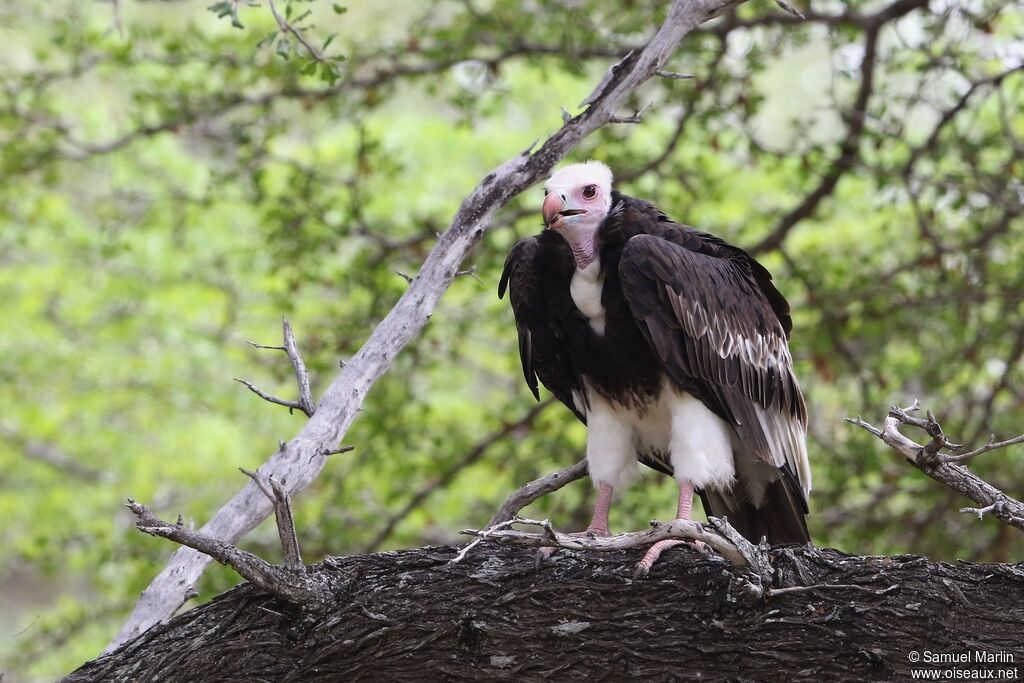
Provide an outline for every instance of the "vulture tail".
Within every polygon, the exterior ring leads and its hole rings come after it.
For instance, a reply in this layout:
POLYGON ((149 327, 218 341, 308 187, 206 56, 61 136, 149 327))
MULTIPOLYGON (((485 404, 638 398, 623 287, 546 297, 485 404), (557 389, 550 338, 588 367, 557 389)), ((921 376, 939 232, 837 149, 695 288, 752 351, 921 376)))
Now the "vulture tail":
POLYGON ((707 490, 698 492, 707 515, 727 518, 729 523, 749 541, 756 544, 765 536, 772 545, 791 543, 804 544, 810 541, 805 519, 805 510, 802 498, 793 492, 783 477, 768 485, 765 491, 765 500, 761 507, 755 507, 749 502, 740 500, 728 492, 707 490))

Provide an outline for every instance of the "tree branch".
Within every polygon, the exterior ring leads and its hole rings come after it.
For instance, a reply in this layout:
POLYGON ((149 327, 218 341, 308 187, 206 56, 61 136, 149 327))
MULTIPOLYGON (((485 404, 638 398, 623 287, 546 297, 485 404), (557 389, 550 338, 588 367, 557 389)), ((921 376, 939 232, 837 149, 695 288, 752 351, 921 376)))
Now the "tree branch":
POLYGON ((126 505, 137 518, 136 527, 145 533, 170 540, 193 549, 233 569, 244 578, 263 589, 293 603, 300 604, 314 604, 319 594, 302 571, 293 571, 270 564, 253 554, 205 534, 185 527, 180 515, 177 522, 172 524, 159 519, 144 505, 129 498, 126 505))
POLYGON ((846 418, 847 422, 863 428, 879 438, 925 474, 978 504, 980 508, 961 508, 961 512, 975 513, 981 518, 987 513, 1024 532, 1024 503, 1012 498, 974 474, 958 463, 986 452, 1024 441, 1024 435, 997 444, 993 442, 961 456, 952 456, 941 453, 941 449, 957 449, 962 447, 950 442, 929 410, 925 419, 914 417, 908 414, 919 409, 920 405, 916 399, 912 406, 905 409, 894 406, 886 417, 882 431, 858 418, 846 418), (924 430, 932 438, 927 444, 921 445, 903 435, 898 428, 902 423, 924 430))
POLYGON ((572 482, 587 476, 587 464, 585 459, 571 466, 544 476, 526 484, 509 496, 487 524, 488 528, 493 528, 516 517, 521 510, 536 500, 563 487, 572 482))
MULTIPOLYGON (((704 543, 735 566, 749 570, 758 577, 758 587, 771 585, 772 569, 766 558, 765 550, 748 542, 723 519, 711 517, 707 526, 696 521, 679 519, 667 523, 652 521, 650 530, 622 533, 609 537, 565 534, 554 530, 548 520, 535 520, 516 517, 483 530, 464 530, 460 533, 477 537, 471 546, 484 539, 490 539, 537 547, 556 547, 574 550, 603 552, 616 551, 649 546, 659 541, 677 539, 704 543), (542 532, 526 532, 510 528, 514 523, 539 527, 542 532)), ((452 562, 460 561, 465 555, 468 546, 452 562)))
MULTIPOLYGON (((634 90, 662 69, 682 38, 699 25, 744 0, 674 0, 665 21, 642 52, 628 56, 595 90, 585 111, 569 120, 533 154, 523 153, 495 168, 463 201, 450 224, 424 262, 417 277, 359 351, 341 371, 322 396, 320 406, 299 434, 273 454, 260 469, 278 480, 291 494, 308 486, 321 471, 326 459, 316 456, 341 441, 373 384, 388 370, 397 354, 420 332, 469 250, 481 239, 495 212, 518 194, 542 178, 583 139, 607 123, 634 90)), ((185 600, 185 587, 195 583, 210 558, 185 548, 176 552, 162 571, 146 589, 126 623, 108 647, 108 651, 170 617, 185 600)), ((270 504, 252 481, 220 509, 202 529, 209 536, 231 542, 239 539, 270 513, 270 504)))
POLYGON ((293 401, 279 398, 262 391, 247 380, 236 378, 234 380, 243 384, 258 396, 269 402, 287 407, 291 410, 298 409, 311 418, 317 408, 311 394, 309 375, 305 363, 298 350, 293 331, 287 319, 283 317, 282 322, 284 346, 278 346, 263 345, 253 342, 248 342, 251 346, 261 349, 268 349, 285 351, 294 369, 299 392, 299 400, 293 401))

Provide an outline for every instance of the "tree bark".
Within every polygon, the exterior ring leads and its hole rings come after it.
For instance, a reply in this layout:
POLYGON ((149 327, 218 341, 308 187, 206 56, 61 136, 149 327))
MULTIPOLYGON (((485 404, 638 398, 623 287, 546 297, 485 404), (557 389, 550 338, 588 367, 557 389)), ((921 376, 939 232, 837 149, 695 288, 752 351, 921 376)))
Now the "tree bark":
POLYGON ((148 632, 70 674, 64 681, 268 681, 622 679, 657 680, 888 680, 910 676, 912 670, 1014 669, 1024 662, 1024 565, 946 564, 915 556, 859 557, 824 548, 780 547, 770 550, 776 589, 756 600, 736 589, 736 570, 727 561, 683 548, 667 552, 645 581, 631 580, 642 550, 588 554, 563 551, 537 569, 532 550, 487 542, 459 564, 448 564, 458 550, 444 547, 328 559, 309 571, 329 588, 334 599, 312 609, 297 607, 246 583, 148 632))

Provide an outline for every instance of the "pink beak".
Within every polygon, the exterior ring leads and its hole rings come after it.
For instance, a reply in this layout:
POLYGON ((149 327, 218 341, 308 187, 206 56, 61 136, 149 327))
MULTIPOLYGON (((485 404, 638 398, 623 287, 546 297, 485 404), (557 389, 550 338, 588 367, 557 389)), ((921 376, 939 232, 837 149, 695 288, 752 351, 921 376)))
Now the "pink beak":
POLYGON ((545 198, 542 207, 542 213, 545 226, 551 228, 554 221, 559 217, 559 213, 564 209, 564 201, 560 194, 556 192, 549 192, 545 198))

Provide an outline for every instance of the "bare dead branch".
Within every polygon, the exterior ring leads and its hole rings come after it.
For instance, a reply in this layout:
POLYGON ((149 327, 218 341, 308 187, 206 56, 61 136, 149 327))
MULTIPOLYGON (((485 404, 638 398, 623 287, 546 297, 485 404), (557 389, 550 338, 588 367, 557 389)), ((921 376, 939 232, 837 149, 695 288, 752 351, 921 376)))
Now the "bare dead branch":
POLYGON ((992 451, 1021 443, 1024 443, 1024 434, 1002 441, 995 441, 995 435, 991 435, 988 443, 983 446, 969 452, 957 455, 944 454, 939 457, 943 462, 952 463, 964 463, 978 456, 992 451))
POLYGON ((488 523, 488 528, 492 528, 498 525, 516 517, 521 510, 536 500, 563 487, 572 482, 582 478, 587 475, 587 464, 585 459, 571 466, 544 476, 524 485, 508 497, 488 523))
POLYGON ((253 472, 239 467, 241 472, 253 480, 265 495, 272 501, 286 568, 298 572, 304 571, 304 566, 301 557, 290 497, 275 479, 263 477, 259 472, 253 472))
POLYGON ((247 380, 236 378, 234 380, 243 384, 260 397, 269 402, 288 407, 290 411, 298 409, 311 418, 316 409, 316 405, 312 397, 308 370, 298 348, 292 328, 286 317, 282 321, 282 331, 284 344, 280 346, 263 345, 251 341, 247 342, 255 348, 285 351, 292 365, 297 381, 299 397, 296 401, 282 399, 261 390, 247 380))
POLYGON ((991 443, 961 456, 951 456, 940 453, 941 449, 962 447, 949 441, 931 411, 927 411, 925 420, 908 414, 920 409, 920 403, 916 400, 909 408, 892 407, 885 420, 883 430, 879 430, 862 420, 846 418, 848 422, 865 429, 883 441, 925 474, 978 504, 979 508, 961 508, 961 512, 977 514, 980 520, 987 513, 1024 532, 1024 503, 1012 498, 971 472, 959 463, 958 458, 979 455, 1003 446, 1024 441, 1024 437, 1016 437, 1000 444, 991 443), (901 424, 917 427, 928 433, 931 439, 927 444, 921 445, 905 436, 898 430, 901 424))
POLYGON ((316 408, 311 393, 309 374, 304 361, 298 350, 293 330, 285 316, 282 320, 282 327, 284 343, 284 349, 290 360, 295 373, 299 391, 299 402, 307 416, 312 416, 316 408))
MULTIPOLYGON (((466 254, 483 236, 495 213, 513 198, 549 173, 551 169, 586 137, 606 124, 636 89, 662 69, 682 38, 702 23, 743 2, 739 0, 674 0, 664 22, 643 50, 620 62, 588 98, 589 104, 584 112, 572 118, 532 153, 516 155, 489 173, 461 204, 449 227, 442 233, 409 287, 356 355, 344 367, 324 393, 319 406, 300 433, 268 459, 259 470, 286 482, 291 494, 306 487, 316 478, 327 459, 313 456, 339 443, 355 418, 370 388, 390 367, 398 353, 421 331, 441 296, 451 284, 466 254)), ((184 601, 184 588, 197 580, 210 558, 189 550, 179 550, 145 591, 127 621, 108 647, 107 652, 156 624, 168 619, 184 601)), ((252 481, 220 509, 203 528, 203 533, 234 543, 267 516, 273 507, 252 481)))
MULTIPOLYGON (((553 529, 547 520, 515 518, 482 530, 463 530, 463 534, 475 536, 478 540, 491 539, 538 547, 556 547, 575 550, 606 552, 649 546, 659 541, 677 539, 704 543, 735 566, 748 569, 759 577, 763 586, 770 585, 771 569, 765 550, 748 542, 723 519, 713 518, 713 522, 706 525, 690 520, 679 519, 665 523, 652 521, 650 530, 623 533, 608 537, 564 534, 553 529), (513 524, 520 524, 539 527, 541 532, 529 532, 511 529, 513 524)), ((471 544, 461 552, 459 558, 464 557, 471 544)))
POLYGON ((248 381, 240 378, 234 378, 234 380, 246 386, 251 391, 264 400, 269 402, 289 408, 289 410, 305 410, 300 402, 283 399, 267 393, 263 391, 248 381))
POLYGON ((313 604, 321 593, 303 572, 295 572, 270 564, 253 554, 185 526, 180 518, 173 524, 160 520, 144 505, 129 498, 125 505, 137 516, 136 528, 148 534, 165 538, 198 551, 233 569, 244 578, 263 589, 293 603, 300 604, 313 604))

